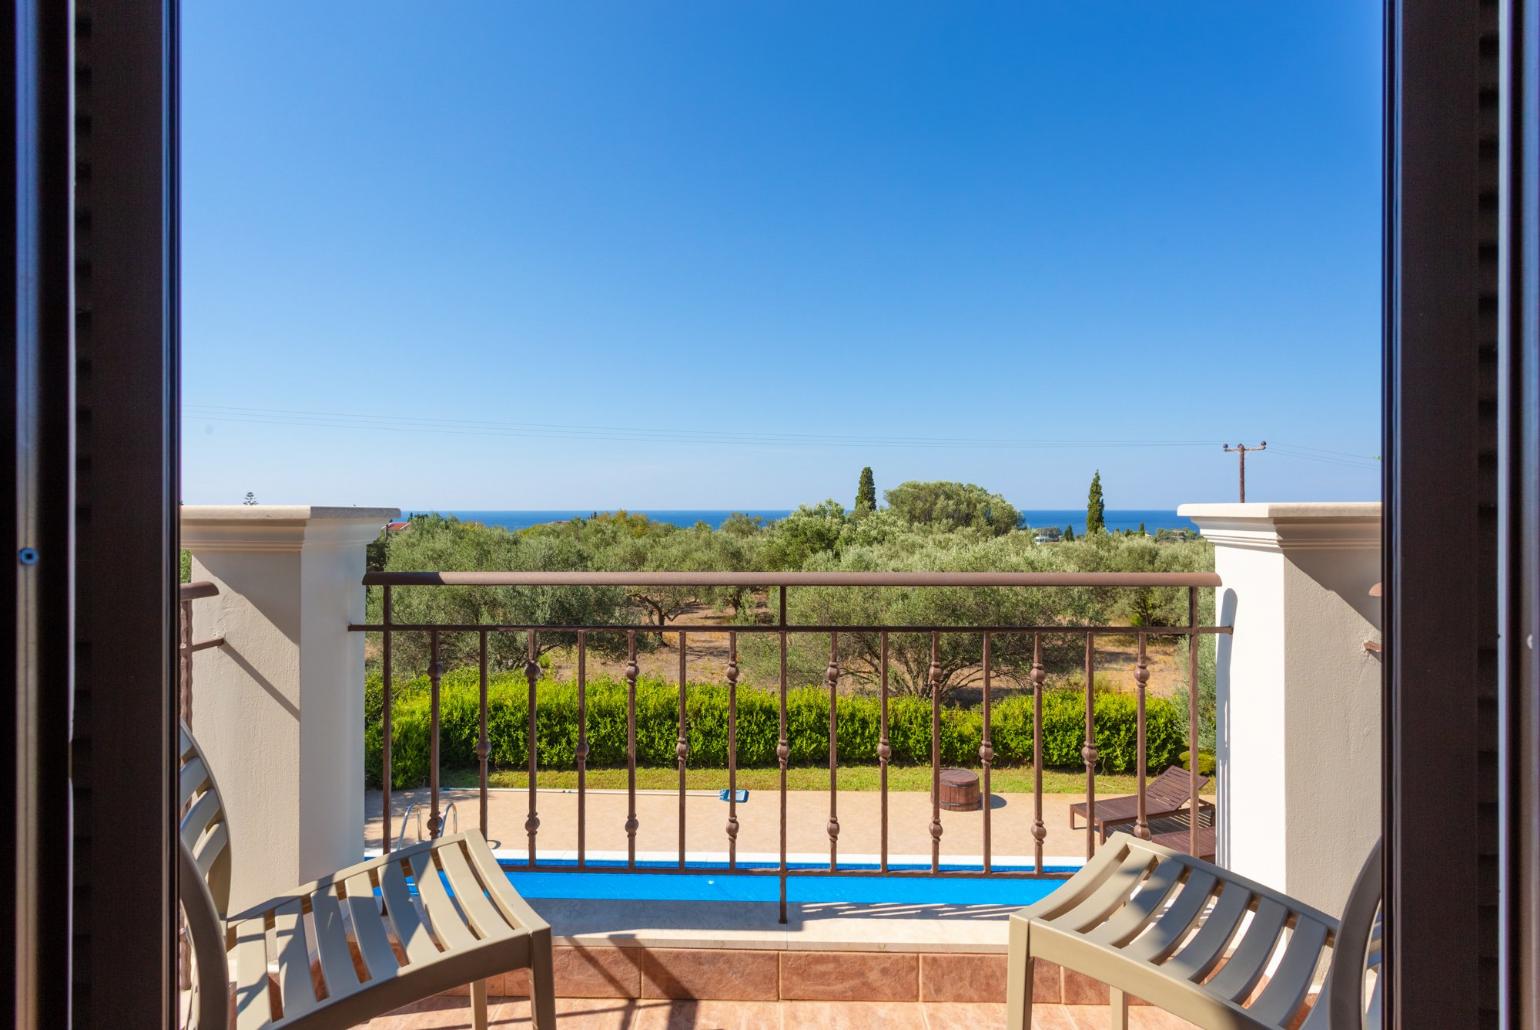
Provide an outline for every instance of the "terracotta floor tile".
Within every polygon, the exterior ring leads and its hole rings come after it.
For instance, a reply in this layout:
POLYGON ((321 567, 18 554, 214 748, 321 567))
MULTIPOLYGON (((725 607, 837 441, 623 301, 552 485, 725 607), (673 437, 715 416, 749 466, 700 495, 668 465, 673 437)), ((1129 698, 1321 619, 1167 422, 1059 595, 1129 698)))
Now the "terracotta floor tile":
POLYGON ((635 1026, 636 1030, 779 1030, 781 1023, 780 1005, 776 1002, 675 1001, 653 1002, 640 1012, 635 1026))
MULTIPOLYGON (((459 1030, 472 1026, 468 998, 441 996, 407 1006, 363 1024, 369 1030, 459 1030)), ((635 1025, 636 1012, 623 1001, 576 999, 558 999, 556 1004, 560 1030, 626 1030, 635 1025)), ((532 1022, 529 1004, 525 999, 492 1000, 489 1006, 489 1023, 499 1030, 531 1030, 532 1022)))
POLYGON ((1070 1019, 1069 1026, 1076 1030, 1105 1030, 1110 1024, 1110 1011, 1108 1006, 1098 1005, 1066 1005, 1061 1007, 1070 1019))
POLYGON ((921 1006, 929 1030, 991 1030, 1005 1027, 1005 1006, 999 1003, 965 1002, 929 1002, 921 1006))
POLYGON ((781 1008, 783 1030, 886 1030, 926 1030, 925 1018, 920 1005, 912 1003, 848 1002, 782 1002, 781 1008))
MULTIPOLYGON (((646 1006, 660 1004, 653 1002, 640 1002, 630 999, 558 999, 556 1007, 558 1030, 635 1030, 646 1006)), ((514 1024, 514 1030, 533 1030, 526 1005, 521 1014, 521 1020, 514 1024)))
MULTIPOLYGON (((1083 1024, 1075 1018, 1070 1008, 1057 1004, 1040 1004, 1034 1006, 1032 1024, 1034 1030, 1082 1030, 1083 1024)), ((1103 1022, 1096 1025, 1099 1030, 1105 1030, 1106 1024, 1105 1013, 1103 1013, 1103 1022)))
POLYGON ((641 966, 641 995, 646 998, 691 999, 699 998, 750 1001, 775 1001, 778 997, 780 978, 780 952, 743 950, 720 952, 704 949, 646 949, 641 966))
POLYGON ((1195 1025, 1161 1009, 1153 1007, 1141 1007, 1130 1010, 1130 1030, 1194 1030, 1195 1025))
POLYGON ((1099 1006, 1108 1004, 1110 995, 1108 986, 1092 977, 1071 969, 1064 969, 1062 976, 1062 1002, 1067 1006, 1099 1006))
MULTIPOLYGON (((439 996, 408 1005, 363 1024, 371 1030, 468 1030, 471 1026, 471 1014, 468 997, 439 996)), ((528 1005, 515 1002, 494 1001, 488 1006, 489 1021, 493 1027, 506 1028, 517 1027, 521 1021, 525 1027, 529 1026, 528 1005)))
POLYGON ((828 953, 787 951, 780 955, 780 998, 785 999, 840 1001, 865 1001, 898 1003, 918 1001, 918 958, 915 954, 892 953, 828 953))
MULTIPOLYGON (((1130 1030, 1189 1030, 1193 1025, 1163 1010, 1148 1006, 1130 1007, 1129 1022, 1130 1030)), ((1073 1022, 1067 1025, 1077 1030, 1105 1030, 1110 1021, 1110 1008, 1104 1005, 1062 1006, 1064 1010, 1073 1022)))
MULTIPOLYGON (((1002 955, 925 954, 920 956, 920 998, 925 1001, 1004 1004, 1007 986, 1007 957, 1002 955)), ((1056 991, 1054 997, 1041 997, 1044 1002, 1058 1000, 1056 991)))

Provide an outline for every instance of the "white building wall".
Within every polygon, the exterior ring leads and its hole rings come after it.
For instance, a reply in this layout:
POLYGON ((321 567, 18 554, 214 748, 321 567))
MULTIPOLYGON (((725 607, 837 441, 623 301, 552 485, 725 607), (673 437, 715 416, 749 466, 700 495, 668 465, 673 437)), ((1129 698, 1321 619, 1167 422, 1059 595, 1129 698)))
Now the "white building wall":
POLYGON ((1380 576, 1380 509, 1377 503, 1360 504, 1251 504, 1187 505, 1180 508, 1215 545, 1215 567, 1222 580, 1217 607, 1220 621, 1233 626, 1233 634, 1219 641, 1218 690, 1219 859, 1224 865, 1334 914, 1344 902, 1357 869, 1380 832, 1380 660, 1363 647, 1366 640, 1379 640, 1380 604, 1369 592, 1380 576))
POLYGON ((194 655, 192 728, 211 765, 227 807, 233 850, 231 905, 239 908, 359 860, 363 852, 363 711, 364 639, 347 628, 364 617, 366 550, 396 509, 259 506, 185 506, 181 513, 182 543, 192 553, 192 580, 214 582, 220 594, 192 603, 194 640, 224 638, 224 645, 194 655))

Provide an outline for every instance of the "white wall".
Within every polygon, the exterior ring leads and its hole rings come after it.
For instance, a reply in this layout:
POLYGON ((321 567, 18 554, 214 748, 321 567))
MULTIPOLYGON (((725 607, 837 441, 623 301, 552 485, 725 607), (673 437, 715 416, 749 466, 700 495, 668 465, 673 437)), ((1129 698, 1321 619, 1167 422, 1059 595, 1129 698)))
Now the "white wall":
POLYGON ((244 906, 360 859, 363 848, 363 634, 348 631, 348 623, 363 621, 366 548, 397 510, 263 505, 254 506, 186 506, 181 510, 182 543, 193 555, 191 579, 213 581, 219 596, 193 602, 193 639, 225 638, 224 645, 194 655, 192 730, 209 759, 227 808, 233 847, 231 906, 244 906))
POLYGON ((1225 865, 1333 914, 1341 909, 1358 868, 1380 831, 1381 662, 1362 645, 1380 637, 1379 601, 1369 594, 1380 575, 1380 505, 1363 504, 1253 504, 1187 505, 1180 508, 1214 544, 1216 571, 1222 579, 1217 608, 1221 622, 1234 626, 1231 637, 1220 637, 1218 671, 1219 860, 1225 865))

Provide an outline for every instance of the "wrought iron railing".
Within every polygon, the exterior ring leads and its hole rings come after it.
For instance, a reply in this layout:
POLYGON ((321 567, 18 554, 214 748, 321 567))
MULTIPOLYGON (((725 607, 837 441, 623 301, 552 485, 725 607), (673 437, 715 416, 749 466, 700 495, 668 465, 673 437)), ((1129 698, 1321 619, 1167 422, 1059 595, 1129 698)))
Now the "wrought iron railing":
POLYGON ((452 633, 474 636, 479 657, 479 828, 487 834, 490 742, 487 733, 490 635, 526 634, 525 672, 528 688, 526 867, 532 870, 565 871, 587 869, 587 650, 590 641, 604 634, 625 642, 627 701, 627 872, 723 872, 722 865, 692 866, 686 862, 686 817, 688 638, 693 632, 728 636, 727 871, 779 877, 781 918, 785 921, 787 875, 852 875, 1050 877, 1067 875, 1045 867, 1043 814, 1045 639, 1079 638, 1084 641, 1085 735, 1081 756, 1085 768, 1086 856, 1093 854, 1100 839, 1095 823, 1098 753, 1095 735, 1096 638, 1136 638, 1137 658, 1133 676, 1137 718, 1137 817, 1131 829, 1142 838, 1151 837, 1146 805, 1146 694, 1149 677, 1148 641, 1173 637, 1186 642, 1189 773, 1188 851, 1200 851, 1199 696, 1200 638, 1229 632, 1229 627, 1200 624, 1200 591, 1221 585, 1213 573, 1003 573, 957 572, 842 573, 370 572, 362 582, 381 589, 380 621, 350 625, 352 631, 380 634, 382 682, 382 843, 391 849, 392 639, 405 633, 427 636, 430 701, 429 834, 441 834, 440 765, 441 640, 452 633), (787 617, 787 592, 808 587, 1005 589, 1009 588, 1180 589, 1186 593, 1186 621, 1180 625, 855 625, 790 623, 787 617), (580 625, 396 622, 393 616, 394 591, 443 587, 720 587, 765 590, 777 600, 771 621, 728 625, 699 623, 580 625), (930 638, 931 793, 929 869, 896 869, 889 863, 889 638, 901 634, 925 634, 930 638), (787 845, 787 775, 791 749, 787 734, 788 640, 806 636, 827 636, 830 656, 824 679, 829 693, 829 861, 826 869, 790 869, 787 845), (937 659, 942 638, 959 633, 982 640, 982 736, 979 752, 982 799, 981 869, 943 868, 941 853, 941 670, 937 659), (842 679, 839 643, 841 634, 869 634, 879 639, 880 736, 874 756, 880 768, 880 859, 874 868, 839 864, 837 693, 842 679), (637 861, 637 714, 638 640, 648 634, 678 637, 678 862, 662 868, 637 861), (771 634, 779 643, 777 764, 779 769, 779 861, 773 868, 739 863, 737 848, 739 638, 753 634, 771 634), (1033 866, 1028 870, 995 867, 991 835, 993 656, 996 642, 1007 637, 1030 643, 1031 665, 1027 676, 1033 696, 1033 866), (541 861, 539 846, 537 723, 540 637, 551 633, 575 640, 577 711, 577 863, 541 861))
POLYGON ((180 583, 179 592, 180 619, 179 624, 179 675, 181 718, 190 728, 192 724, 193 706, 193 655, 199 651, 223 645, 225 641, 223 637, 200 641, 193 641, 193 604, 196 600, 218 596, 218 585, 211 582, 180 583))
MULTIPOLYGON (((199 651, 223 645, 223 637, 200 641, 193 640, 193 603, 200 599, 215 597, 219 592, 218 586, 211 582, 202 581, 179 584, 179 687, 181 720, 191 727, 193 712, 193 655, 199 651)), ((186 924, 178 912, 179 986, 184 990, 191 987, 192 981, 191 949, 188 942, 186 924)), ((179 818, 186 813, 178 813, 179 818)))

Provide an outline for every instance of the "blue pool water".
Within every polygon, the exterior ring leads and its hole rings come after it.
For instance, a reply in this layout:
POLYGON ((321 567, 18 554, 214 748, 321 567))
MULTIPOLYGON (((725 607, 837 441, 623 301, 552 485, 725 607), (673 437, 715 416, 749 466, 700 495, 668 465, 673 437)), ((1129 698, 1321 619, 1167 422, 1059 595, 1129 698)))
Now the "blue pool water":
MULTIPOLYGON (((778 902, 778 879, 775 875, 728 873, 724 866, 696 866, 704 871, 687 873, 652 872, 628 875, 624 863, 590 862, 585 872, 529 871, 516 861, 503 861, 503 867, 519 894, 527 898, 608 899, 709 902, 778 902)), ((1041 899, 1062 883, 1060 879, 1025 879, 1021 878, 840 875, 798 875, 798 868, 808 871, 818 867, 793 866, 787 882, 787 896, 790 903, 918 904, 1025 906, 1041 899)), ((942 865, 944 871, 980 872, 977 866, 942 865)), ((928 871, 928 866, 889 866, 893 870, 928 871)), ((775 870, 776 866, 740 863, 740 868, 775 870)), ((671 869, 672 864, 638 863, 642 868, 671 869)), ((1047 872, 1065 874, 1075 871, 1071 867, 1048 867, 1047 872)), ((1016 867, 995 867, 998 872, 1029 871, 1016 867)), ((854 864, 843 868, 872 869, 877 867, 854 864)))

